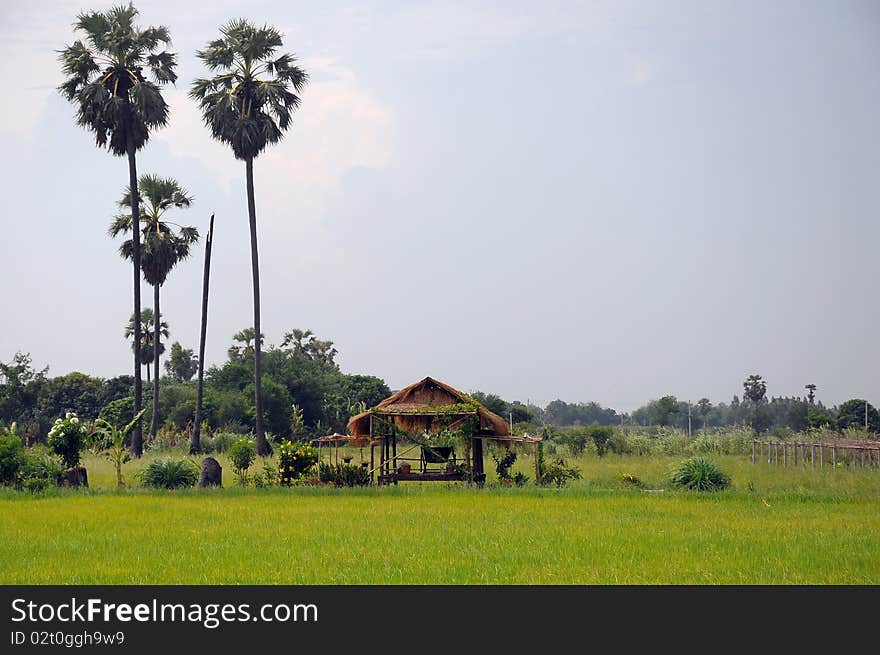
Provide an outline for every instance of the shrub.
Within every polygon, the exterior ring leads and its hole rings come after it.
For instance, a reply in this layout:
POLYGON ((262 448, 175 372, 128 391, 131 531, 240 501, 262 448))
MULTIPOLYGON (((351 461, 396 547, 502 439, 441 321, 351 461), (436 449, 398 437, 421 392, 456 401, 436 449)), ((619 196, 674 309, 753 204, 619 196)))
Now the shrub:
POLYGON ((582 455, 589 439, 589 431, 578 427, 577 429, 572 429, 563 434, 560 440, 567 448, 570 454, 575 457, 582 455))
POLYGON ((545 464, 541 473, 541 479, 540 484, 543 486, 549 486, 554 485, 561 488, 565 486, 568 480, 581 479, 581 473, 579 469, 575 467, 568 467, 563 458, 558 458, 553 463, 545 464))
POLYGON ((44 446, 40 445, 32 447, 25 452, 25 461, 21 470, 21 477, 25 488, 35 490, 45 489, 48 485, 57 485, 66 470, 57 457, 44 446))
POLYGON ((18 436, 12 435, 7 436, 0 436, 0 484, 6 485, 15 484, 17 481, 21 470, 25 463, 25 458, 21 441, 18 436))
POLYGON ((238 433, 225 431, 214 433, 211 438, 211 443, 213 451, 219 453, 227 452, 235 442, 239 440, 242 435, 238 433))
POLYGON ((634 474, 629 472, 621 474, 620 478, 623 483, 634 486, 639 487, 642 485, 642 481, 634 474))
POLYGON ((503 483, 511 483, 513 479, 510 472, 510 469, 517 460, 517 455, 513 450, 509 450, 500 458, 493 453, 492 457, 496 464, 496 472, 500 481, 503 483))
POLYGON ((331 483, 338 487, 346 487, 365 486, 370 484, 370 475, 368 471, 365 467, 351 464, 341 464, 337 465, 320 463, 318 477, 321 482, 331 483))
POLYGON ((308 443, 302 442, 293 443, 288 440, 281 443, 279 447, 279 484, 290 486, 294 480, 313 467, 318 461, 318 451, 308 443))
POLYGON ((80 453, 84 446, 87 433, 85 426, 80 422, 76 414, 72 412, 67 412, 64 419, 57 419, 49 432, 48 439, 48 445, 54 452, 60 456, 65 465, 69 468, 78 467, 80 460, 80 453))
POLYGON ((238 475, 240 485, 244 487, 247 483, 247 472, 256 457, 256 447, 253 441, 248 438, 240 438, 229 448, 229 455, 232 462, 234 472, 238 475))
POLYGON ((716 491, 724 489, 730 486, 730 479, 715 463, 708 459, 701 457, 695 457, 682 462, 672 475, 671 481, 674 486, 700 491, 716 491))
POLYGON ((562 487, 566 485, 567 481, 571 479, 580 479, 581 475, 580 470, 575 467, 568 467, 563 458, 557 458, 552 464, 547 464, 544 459, 544 444, 542 442, 538 444, 538 466, 541 473, 541 478, 535 482, 542 486, 547 486, 554 485, 558 487, 562 487))
POLYGON ((152 461, 138 476, 144 486, 171 489, 195 486, 199 475, 199 466, 190 460, 180 460, 167 459, 152 461))
POLYGON ((602 457, 607 452, 608 444, 614 433, 613 427, 609 426, 592 425, 588 429, 588 435, 595 445, 598 457, 602 457))

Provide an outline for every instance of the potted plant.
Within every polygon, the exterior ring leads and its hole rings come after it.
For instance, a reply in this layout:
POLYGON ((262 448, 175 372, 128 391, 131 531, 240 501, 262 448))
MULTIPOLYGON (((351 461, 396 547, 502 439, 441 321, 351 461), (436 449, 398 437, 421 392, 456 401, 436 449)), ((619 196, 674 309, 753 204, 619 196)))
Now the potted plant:
POLYGON ((411 473, 411 465, 409 461, 405 461, 400 463, 399 467, 398 472, 405 475, 411 473))

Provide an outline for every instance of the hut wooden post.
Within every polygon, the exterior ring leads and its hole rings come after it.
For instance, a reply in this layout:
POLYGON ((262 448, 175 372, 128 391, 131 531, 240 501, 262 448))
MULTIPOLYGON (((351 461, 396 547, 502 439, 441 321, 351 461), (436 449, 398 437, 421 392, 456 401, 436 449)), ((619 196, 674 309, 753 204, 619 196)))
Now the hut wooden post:
POLYGON ((819 461, 820 469, 824 468, 824 446, 823 444, 819 444, 819 461))
POLYGON ((815 468, 815 462, 816 446, 815 444, 811 444, 811 465, 814 470, 815 468))
POLYGON ((832 464, 835 468, 837 464, 837 448, 836 446, 832 446, 832 464))
POLYGON ((397 477, 396 477, 399 465, 397 459, 397 448, 396 431, 395 426, 392 426, 392 432, 391 436, 392 444, 392 466, 395 477, 394 478, 394 484, 397 485, 397 477))
POLYGON ((784 441, 782 445, 783 449, 783 464, 784 468, 787 468, 788 460, 788 444, 784 441))
POLYGON ((755 465, 756 463, 756 440, 753 440, 752 445, 752 464, 755 465))
POLYGON ((474 447, 473 451, 474 465, 473 467, 474 477, 478 485, 482 485, 485 478, 483 459, 483 440, 477 436, 474 440, 474 447))
POLYGON ((534 447, 535 470, 536 482, 538 484, 540 484, 541 480, 540 459, 539 454, 539 442, 535 442, 534 447))
POLYGON ((793 445, 793 462, 794 466, 797 466, 798 462, 798 444, 796 440, 793 445))
POLYGON ((375 449, 373 444, 372 437, 370 439, 370 485, 374 486, 375 473, 374 452, 375 449))

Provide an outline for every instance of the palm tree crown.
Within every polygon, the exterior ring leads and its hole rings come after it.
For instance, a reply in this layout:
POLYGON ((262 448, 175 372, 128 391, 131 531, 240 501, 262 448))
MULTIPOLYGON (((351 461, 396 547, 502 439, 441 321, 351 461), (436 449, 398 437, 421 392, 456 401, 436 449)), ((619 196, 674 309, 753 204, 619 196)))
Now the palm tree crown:
MULTIPOLYGON (((154 339, 155 319, 153 310, 148 307, 141 310, 141 344, 139 350, 134 342, 132 344, 132 350, 138 352, 141 365, 145 366, 153 362, 154 356, 153 343, 154 339)), ((125 330, 125 338, 130 339, 134 336, 135 328, 135 324, 134 315, 132 315, 127 324, 125 330)), ((167 338, 169 337, 169 330, 168 323, 163 320, 159 324, 160 336, 167 338)), ((159 354, 164 353, 165 345, 160 340, 159 345, 159 354)))
MULTIPOLYGON (((188 208, 194 199, 173 178, 163 178, 153 175, 142 175, 139 180, 139 197, 142 203, 142 256, 141 261, 144 278, 151 286, 162 285, 175 265, 189 256, 191 247, 200 237, 195 227, 182 227, 161 219, 169 208, 188 208)), ((132 214, 124 213, 115 217, 108 231, 113 238, 132 230, 132 214)), ((133 242, 129 238, 120 245, 120 254, 126 259, 132 259, 133 242)), ((118 204, 122 209, 131 205, 131 192, 128 188, 118 204)))
POLYGON ((235 157, 241 160, 252 159, 261 153, 267 145, 277 143, 291 124, 291 114, 300 104, 299 94, 307 81, 308 75, 294 63, 296 58, 289 54, 276 55, 276 50, 282 46, 281 34, 274 28, 268 26, 258 27, 243 19, 236 19, 221 28, 222 38, 213 41, 196 54, 210 70, 220 73, 211 79, 196 79, 189 95, 198 101, 206 124, 210 129, 214 138, 231 146, 235 157))
POLYGON ((159 85, 176 82, 176 55, 160 48, 170 44, 169 29, 163 26, 141 29, 132 24, 138 12, 133 4, 115 6, 104 12, 97 11, 79 14, 73 28, 84 33, 84 40, 78 40, 58 53, 63 72, 68 78, 58 87, 63 96, 77 105, 77 123, 95 133, 96 142, 99 147, 107 145, 113 155, 127 155, 129 131, 135 151, 139 149, 148 141, 151 128, 165 126, 168 116, 168 107, 161 95, 159 85), (148 70, 154 82, 145 78, 144 69, 148 70))

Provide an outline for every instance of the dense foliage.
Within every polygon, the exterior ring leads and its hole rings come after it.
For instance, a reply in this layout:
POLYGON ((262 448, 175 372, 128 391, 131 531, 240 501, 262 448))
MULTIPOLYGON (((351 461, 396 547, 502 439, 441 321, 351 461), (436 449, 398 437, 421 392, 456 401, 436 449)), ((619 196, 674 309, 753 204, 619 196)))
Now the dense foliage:
POLYGON ((200 472, 198 466, 191 460, 158 459, 151 462, 138 476, 142 484, 149 487, 172 489, 195 486, 200 472))
POLYGON ((683 461, 673 473, 670 482, 675 486, 697 491, 718 491, 730 487, 730 478, 712 461, 703 457, 695 457, 690 459, 683 461))

